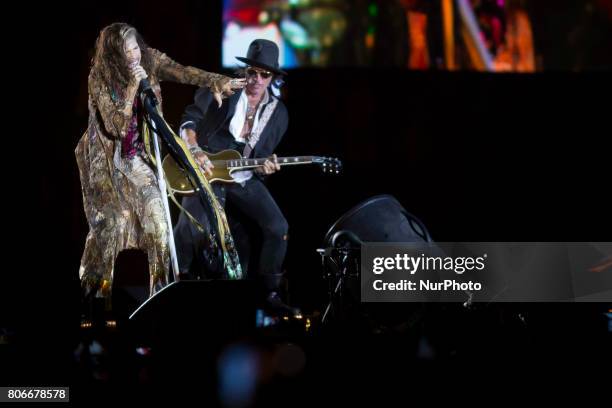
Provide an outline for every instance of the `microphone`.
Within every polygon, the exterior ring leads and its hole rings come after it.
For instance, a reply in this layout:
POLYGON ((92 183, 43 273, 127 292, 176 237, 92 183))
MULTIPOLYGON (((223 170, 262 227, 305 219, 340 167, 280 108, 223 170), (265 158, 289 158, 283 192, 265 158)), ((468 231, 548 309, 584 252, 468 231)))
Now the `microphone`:
POLYGON ((148 82, 148 78, 142 78, 139 85, 139 92, 145 92, 152 91, 152 89, 149 80, 148 82))
MULTIPOLYGON (((155 106, 158 102, 147 77, 140 80, 138 92, 144 100, 147 96, 150 97, 153 105, 155 106)), ((135 61, 129 64, 131 70, 132 69, 139 65, 139 62, 135 61)))
POLYGON ((139 87, 139 91, 140 95, 146 97, 150 97, 152 102, 154 106, 158 103, 156 96, 151 87, 150 83, 147 78, 143 78, 140 82, 139 87))

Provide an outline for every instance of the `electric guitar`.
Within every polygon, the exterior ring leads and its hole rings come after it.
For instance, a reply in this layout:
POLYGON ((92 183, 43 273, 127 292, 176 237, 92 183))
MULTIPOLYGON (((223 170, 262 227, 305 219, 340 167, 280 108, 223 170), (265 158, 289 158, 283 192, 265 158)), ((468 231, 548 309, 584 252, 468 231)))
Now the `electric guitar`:
MULTIPOLYGON (((243 158, 239 152, 234 150, 225 150, 215 154, 204 152, 211 161, 214 166, 212 170, 213 175, 205 174, 206 179, 211 183, 216 182, 232 183, 234 180, 231 173, 235 171, 253 169, 263 166, 267 158, 243 158)), ((194 188, 187 175, 171 156, 167 155, 163 161, 163 167, 168 183, 170 189, 177 194, 189 195, 194 193, 194 188)), ((292 157, 278 157, 277 159, 279 166, 296 165, 315 164, 320 166, 323 172, 335 174, 339 174, 343 165, 339 159, 326 157, 314 156, 294 156, 292 157)))

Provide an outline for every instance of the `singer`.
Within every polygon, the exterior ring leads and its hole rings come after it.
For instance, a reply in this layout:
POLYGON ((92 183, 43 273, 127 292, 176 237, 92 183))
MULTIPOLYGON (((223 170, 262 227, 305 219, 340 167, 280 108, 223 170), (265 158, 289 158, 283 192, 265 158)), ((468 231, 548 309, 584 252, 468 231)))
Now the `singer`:
POLYGON ((161 106, 160 81, 165 80, 209 88, 220 105, 222 97, 233 94, 232 90, 244 87, 245 81, 180 65, 161 52, 147 46, 135 28, 123 23, 114 23, 102 29, 96 42, 88 80, 89 100, 89 126, 77 145, 75 152, 80 174, 84 209, 89 228, 79 272, 84 298, 103 297, 109 303, 115 259, 121 250, 135 248, 145 251, 148 255, 151 295, 167 284, 169 271, 168 227, 164 214, 159 187, 152 165, 144 152, 141 131, 143 108, 137 94, 141 81, 147 79, 161 106))

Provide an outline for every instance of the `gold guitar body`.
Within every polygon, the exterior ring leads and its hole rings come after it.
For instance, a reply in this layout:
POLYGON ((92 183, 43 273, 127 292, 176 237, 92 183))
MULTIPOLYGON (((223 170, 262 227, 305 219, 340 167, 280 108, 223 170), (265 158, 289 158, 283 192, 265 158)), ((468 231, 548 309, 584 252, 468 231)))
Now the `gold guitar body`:
MULTIPOLYGON (((215 167, 212 169, 213 175, 205 174, 205 178, 211 183, 218 182, 233 183, 234 181, 231 174, 232 169, 227 168, 227 161, 243 159, 241 155, 238 151, 232 150, 225 150, 215 154, 205 152, 208 157, 213 163, 215 167)), ((170 188, 174 193, 187 195, 194 193, 194 188, 184 171, 169 154, 164 159, 162 165, 170 188)))

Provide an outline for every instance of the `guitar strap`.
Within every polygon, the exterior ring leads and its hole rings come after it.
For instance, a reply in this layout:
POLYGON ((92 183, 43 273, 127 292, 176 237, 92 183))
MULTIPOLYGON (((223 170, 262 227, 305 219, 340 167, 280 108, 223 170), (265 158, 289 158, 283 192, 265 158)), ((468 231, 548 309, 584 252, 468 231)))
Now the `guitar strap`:
POLYGON ((258 141, 263 130, 267 124, 273 113, 278 103, 278 99, 272 97, 272 101, 265 107, 257 126, 251 133, 249 137, 248 141, 243 152, 243 157, 248 158, 252 152, 255 146, 258 141))

